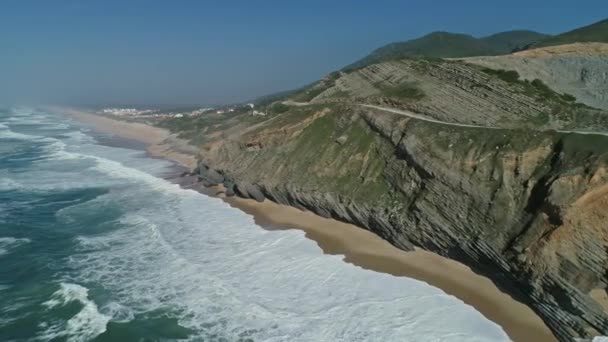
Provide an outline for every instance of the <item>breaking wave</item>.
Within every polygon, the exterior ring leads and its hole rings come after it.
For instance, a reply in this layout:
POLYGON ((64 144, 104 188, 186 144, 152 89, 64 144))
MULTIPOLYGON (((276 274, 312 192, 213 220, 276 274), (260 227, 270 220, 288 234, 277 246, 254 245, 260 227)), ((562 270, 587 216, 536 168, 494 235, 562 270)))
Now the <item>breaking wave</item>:
POLYGON ((3 237, 2 237, 0 237, 0 257, 4 255, 9 253, 11 250, 21 245, 26 244, 31 242, 31 240, 26 238, 3 237))
POLYGON ((49 309, 65 306, 76 301, 83 307, 76 314, 65 322, 55 322, 47 326, 45 331, 39 336, 41 340, 51 340, 61 337, 65 337, 69 341, 89 341, 106 331, 106 326, 111 317, 100 313, 96 304, 88 297, 88 289, 78 284, 64 283, 60 283, 60 289, 55 292, 50 300, 42 304, 49 309))

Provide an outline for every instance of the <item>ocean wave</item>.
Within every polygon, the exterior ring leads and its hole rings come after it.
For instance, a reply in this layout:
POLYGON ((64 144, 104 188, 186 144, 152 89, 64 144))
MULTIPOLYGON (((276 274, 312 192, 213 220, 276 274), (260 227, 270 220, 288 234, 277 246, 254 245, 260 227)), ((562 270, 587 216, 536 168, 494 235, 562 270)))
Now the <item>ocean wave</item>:
POLYGON ((62 133, 61 136, 67 138, 71 141, 81 143, 94 143, 97 141, 91 136, 86 134, 81 131, 71 131, 66 133, 62 133))
POLYGON ((39 111, 33 108, 11 108, 9 112, 9 117, 6 119, 10 122, 18 124, 21 123, 35 123, 43 120, 47 120, 49 117, 48 113, 42 112, 44 111, 39 111))
POLYGON ((67 145, 63 141, 57 140, 49 144, 44 146, 43 149, 47 154, 46 157, 51 159, 60 160, 66 160, 81 159, 89 157, 90 158, 94 158, 91 156, 87 156, 82 154, 70 152, 67 151, 66 148, 67 145))
POLYGON ((32 108, 24 107, 14 107, 9 109, 9 111, 12 117, 14 117, 31 116, 36 111, 32 108))
POLYGON ((120 323, 124 323, 132 321, 135 317, 133 311, 129 308, 119 303, 115 302, 109 302, 103 306, 100 310, 104 315, 111 317, 112 322, 120 323))
POLYGON ((57 123, 44 123, 44 127, 40 127, 45 130, 65 130, 70 128, 71 127, 69 124, 57 123))
POLYGON ((479 341, 508 341, 502 330, 471 307, 433 287, 418 281, 365 270, 343 262, 341 256, 324 255, 316 243, 306 239, 302 231, 266 231, 256 226, 251 217, 230 207, 219 200, 188 193, 168 193, 160 191, 154 205, 127 207, 128 211, 119 221, 121 228, 105 234, 93 236, 81 236, 78 240, 82 250, 71 259, 71 265, 78 270, 75 281, 89 281, 102 284, 113 296, 113 300, 129 308, 137 315, 162 310, 172 313, 181 325, 195 332, 191 339, 205 340, 213 336, 235 341, 245 335, 253 340, 274 341, 313 341, 422 340, 479 341))
POLYGON ((26 244, 31 242, 31 240, 26 238, 3 237, 0 237, 0 257, 9 253, 11 249, 13 249, 21 245, 26 244))
MULTIPOLYGON (((51 143, 42 147, 49 159, 60 160, 71 160, 80 159, 94 161, 93 165, 89 169, 115 179, 119 179, 132 180, 142 182, 158 190, 170 191, 171 192, 180 191, 179 186, 132 167, 127 166, 118 161, 113 160, 96 155, 87 153, 73 152, 68 150, 68 143, 54 138, 51 143)), ((115 152, 119 150, 123 154, 128 158, 133 159, 133 156, 137 156, 141 155, 141 151, 130 150, 126 149, 112 148, 115 152)), ((79 132, 70 135, 72 139, 84 141, 88 140, 87 136, 79 132)), ((79 150, 84 151, 81 147, 79 150)), ((167 165, 162 163, 164 167, 167 165)))
POLYGON ((178 185, 152 175, 146 172, 125 165, 119 162, 105 158, 93 156, 89 156, 96 161, 96 165, 92 167, 92 169, 105 175, 114 178, 136 181, 145 184, 152 189, 175 194, 181 194, 185 192, 190 192, 194 193, 194 191, 181 189, 178 185))
POLYGON ((3 130, 1 131, 0 132, 0 139, 15 140, 25 140, 27 141, 44 140, 47 138, 39 136, 31 135, 15 132, 11 130, 3 130))
POLYGON ((27 134, 15 132, 8 126, 4 124, 0 124, 0 139, 14 140, 31 141, 50 141, 55 140, 44 136, 27 134))
POLYGON ((0 178, 0 191, 10 191, 22 188, 23 186, 22 184, 12 179, 8 178, 0 178))
POLYGON ((42 340, 49 340, 64 337, 69 341, 89 341, 106 331, 106 327, 111 318, 110 316, 100 313, 97 305, 93 301, 89 299, 87 288, 77 284, 67 283, 60 283, 60 289, 55 292, 49 300, 43 303, 49 310, 57 307, 64 306, 72 302, 79 302, 83 306, 81 310, 65 322, 54 322, 48 326, 44 333, 38 337, 42 340))

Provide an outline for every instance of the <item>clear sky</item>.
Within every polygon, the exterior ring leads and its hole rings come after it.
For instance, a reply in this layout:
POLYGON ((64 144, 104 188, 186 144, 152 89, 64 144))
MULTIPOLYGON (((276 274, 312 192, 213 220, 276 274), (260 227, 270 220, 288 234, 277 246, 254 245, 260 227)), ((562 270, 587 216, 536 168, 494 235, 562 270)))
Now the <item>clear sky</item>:
POLYGON ((605 19, 608 15, 608 0, 439 0, 403 1, 323 0, 292 1, 254 0, 247 1, 67 0, 2 0, 0 6, 0 103, 111 104, 210 104, 238 101, 303 85, 356 60, 376 48, 390 42, 407 40, 437 30, 468 33, 479 36, 512 29, 530 29, 548 33, 557 33, 605 19))

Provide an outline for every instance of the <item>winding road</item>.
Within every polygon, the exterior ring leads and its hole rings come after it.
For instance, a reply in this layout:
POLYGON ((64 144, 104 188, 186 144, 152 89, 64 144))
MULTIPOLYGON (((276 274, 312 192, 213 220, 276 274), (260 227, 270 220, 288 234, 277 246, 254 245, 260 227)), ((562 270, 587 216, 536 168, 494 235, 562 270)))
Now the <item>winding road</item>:
MULTIPOLYGON (((378 110, 402 115, 428 122, 441 124, 451 126, 474 128, 493 129, 497 130, 500 129, 508 129, 503 127, 485 126, 466 124, 447 122, 429 118, 409 111, 373 105, 360 104, 360 106, 374 109, 378 110)), ((567 133, 587 135, 597 135, 608 136, 608 132, 579 131, 575 130, 556 130, 557 132, 562 133, 567 133)))

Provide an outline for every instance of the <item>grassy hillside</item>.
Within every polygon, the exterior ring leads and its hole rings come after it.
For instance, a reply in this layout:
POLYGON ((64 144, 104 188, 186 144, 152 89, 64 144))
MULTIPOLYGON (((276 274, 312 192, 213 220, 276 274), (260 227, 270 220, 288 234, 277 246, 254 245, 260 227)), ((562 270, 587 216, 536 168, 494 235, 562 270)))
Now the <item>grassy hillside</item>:
POLYGON ((601 42, 608 43, 608 18, 599 22, 548 38, 545 39, 538 43, 533 45, 532 47, 542 47, 567 44, 579 42, 601 42))
POLYGON ((385 61, 402 59, 409 57, 454 58, 476 56, 506 54, 517 48, 529 45, 548 36, 546 35, 531 31, 510 31, 496 34, 482 38, 476 38, 470 35, 446 32, 435 32, 414 40, 392 43, 382 47, 374 51, 366 57, 344 68, 350 70, 385 61))

